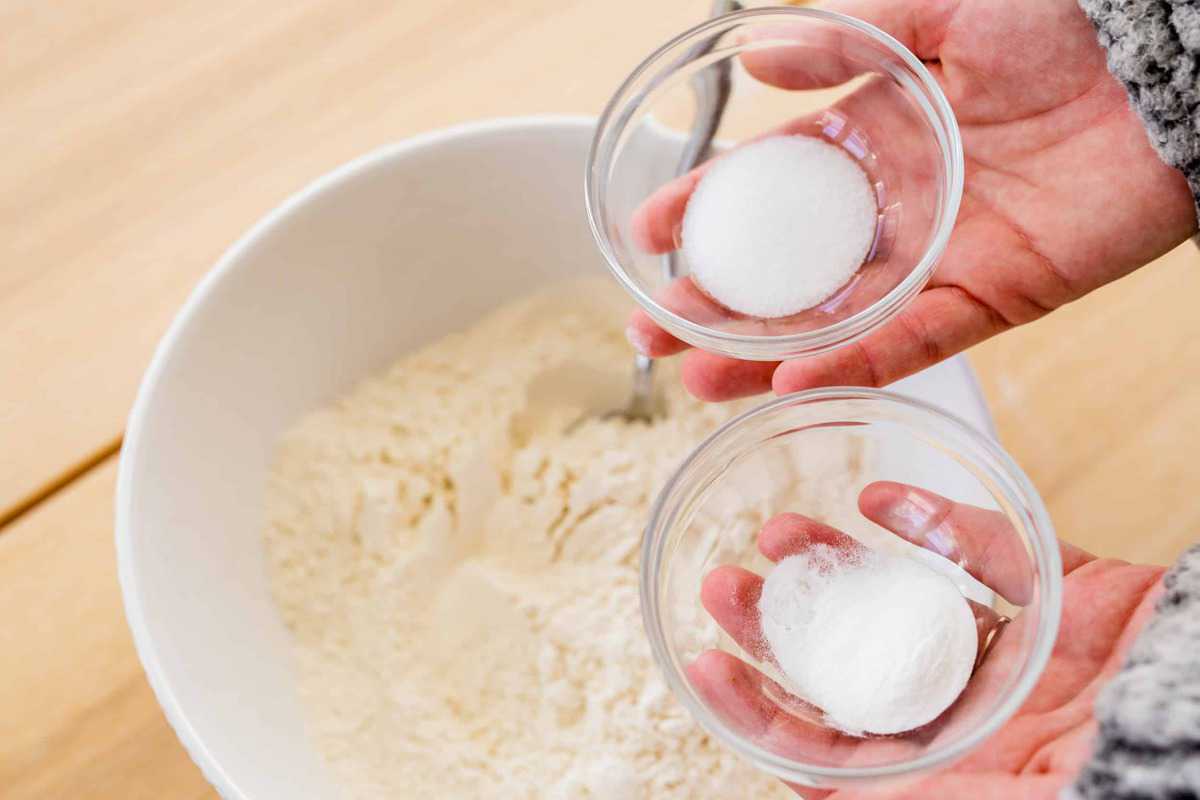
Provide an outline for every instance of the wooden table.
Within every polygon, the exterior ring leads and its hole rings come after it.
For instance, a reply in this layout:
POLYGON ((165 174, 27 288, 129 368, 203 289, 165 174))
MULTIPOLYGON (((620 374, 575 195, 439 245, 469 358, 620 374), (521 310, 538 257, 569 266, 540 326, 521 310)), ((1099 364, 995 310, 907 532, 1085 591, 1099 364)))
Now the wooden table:
MULTIPOLYGON (((205 0, 42 3, 0 0, 0 187, 0 523, 0 796, 7 798, 189 798, 214 796, 176 743, 143 679, 122 617, 111 542, 115 467, 124 419, 153 346, 189 289, 233 239, 281 199, 313 177, 375 146, 428 129, 479 117, 554 111, 594 113, 638 56, 705 11, 705 0, 522 0, 518 3, 295 0, 257 3, 205 0)), ((1064 536, 1104 554, 1165 563, 1200 533, 1191 454, 1200 450, 1200 377, 1199 256, 1186 246, 1136 275, 1040 322, 976 349, 973 353, 1004 442, 1040 487, 1064 536)))

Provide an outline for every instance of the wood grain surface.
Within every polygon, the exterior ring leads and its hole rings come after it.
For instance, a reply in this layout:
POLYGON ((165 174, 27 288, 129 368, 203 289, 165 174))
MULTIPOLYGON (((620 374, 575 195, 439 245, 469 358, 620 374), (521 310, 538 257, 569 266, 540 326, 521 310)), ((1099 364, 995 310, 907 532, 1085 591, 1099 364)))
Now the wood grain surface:
POLYGON ((124 621, 112 549, 112 512, 117 459, 111 458, 0 534, 0 604, 5 620, 0 629, 0 796, 8 800, 65 800, 79 798, 138 800, 215 797, 170 730, 144 677, 124 621))
POLYGON ((1194 309, 1200 297, 1200 251, 1190 241, 1151 265, 1035 323, 975 347, 971 356, 996 421, 1001 442, 1026 470, 1045 499, 1060 536, 1099 554, 1135 561, 1170 564, 1186 546, 1200 540, 1200 505, 1194 500, 1200 470, 1194 458, 1200 450, 1200 320, 1194 309))
POLYGON ((6 153, 0 164, 0 442, 21 459, 0 459, 0 519, 116 441, 154 344, 194 284, 232 242, 264 213, 317 176, 366 151, 417 132, 483 117, 551 112, 596 113, 627 71, 660 42, 705 13, 707 2, 668 0, 647 3, 546 0, 494 3, 466 0, 397 3, 393 0, 259 2, 192 0, 39 3, 0 0, 0 130, 6 153))
MULTIPOLYGON (((294 0, 252 3, 205 0, 40 3, 0 0, 0 186, 0 466, 0 709, 0 797, 11 798, 190 798, 213 796, 174 739, 142 677, 121 613, 111 542, 114 454, 137 383, 158 338, 190 289, 226 247, 261 215, 314 177, 363 152, 416 132, 481 117, 546 112, 596 113, 622 75, 652 46, 706 13, 704 0, 522 0, 518 3, 294 0)), ((1063 536, 1105 555, 1166 563, 1200 534, 1192 454, 1200 450, 1200 382, 1194 367, 1200 363, 1200 257, 1190 244, 1135 275, 1037 323, 979 347, 972 354, 1005 444, 1041 489, 1063 536)))

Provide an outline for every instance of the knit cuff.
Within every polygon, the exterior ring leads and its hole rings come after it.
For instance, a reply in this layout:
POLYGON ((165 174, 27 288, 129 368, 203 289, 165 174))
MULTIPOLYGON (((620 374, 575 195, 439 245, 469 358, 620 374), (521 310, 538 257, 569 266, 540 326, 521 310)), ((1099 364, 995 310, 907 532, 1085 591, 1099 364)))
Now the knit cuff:
POLYGON ((1197 203, 1197 213, 1200 220, 1200 2, 1196 0, 1079 0, 1080 5, 1098 31, 1100 43, 1106 48, 1109 70, 1126 86, 1133 106, 1145 124, 1150 140, 1164 162, 1182 172, 1187 179, 1197 203))
POLYGON ((1155 615, 1137 639, 1122 670, 1102 691, 1094 708, 1100 732, 1096 749, 1074 784, 1061 796, 1073 800, 1169 800, 1200 797, 1200 545, 1189 550, 1163 578, 1165 591, 1157 604, 1155 615))

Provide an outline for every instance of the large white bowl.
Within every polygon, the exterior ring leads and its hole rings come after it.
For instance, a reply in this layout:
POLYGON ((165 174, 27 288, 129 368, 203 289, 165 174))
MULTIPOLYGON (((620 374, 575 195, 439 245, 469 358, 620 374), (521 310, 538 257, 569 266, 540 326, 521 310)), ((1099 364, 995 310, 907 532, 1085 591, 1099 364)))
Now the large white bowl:
MULTIPOLYGON (((286 635, 269 596, 260 535, 265 478, 274 442, 295 419, 404 353, 467 324, 484 311, 554 280, 604 272, 584 216, 583 167, 595 120, 589 118, 537 117, 482 122, 427 134, 374 152, 315 181, 268 215, 228 251, 192 294, 158 347, 130 416, 120 470, 116 526, 119 571, 130 628, 150 683, 178 736, 211 783, 226 799, 303 800, 334 795, 332 781, 305 732, 286 635)), ((900 390, 942 406, 989 431, 988 414, 965 361, 953 360, 900 385, 900 390)), ((670 161, 647 149, 647 187, 664 178, 670 161)))

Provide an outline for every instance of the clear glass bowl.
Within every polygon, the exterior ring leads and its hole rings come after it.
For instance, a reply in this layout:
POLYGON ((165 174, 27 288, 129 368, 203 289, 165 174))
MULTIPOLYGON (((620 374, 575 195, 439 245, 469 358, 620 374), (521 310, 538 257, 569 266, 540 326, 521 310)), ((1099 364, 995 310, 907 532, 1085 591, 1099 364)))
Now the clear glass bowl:
POLYGON ((662 328, 694 346, 740 359, 771 360, 817 354, 856 340, 891 319, 924 287, 947 244, 960 205, 964 168, 959 130, 947 100, 924 64, 892 37, 868 24, 836 13, 804 8, 766 8, 736 12, 704 23, 671 40, 643 61, 617 90, 598 123, 586 173, 587 206, 593 233, 615 277, 662 328), (818 137, 841 148, 863 167, 875 190, 878 212, 874 243, 865 263, 850 281, 817 306, 788 317, 765 319, 738 314, 712 300, 691 281, 678 233, 687 195, 684 182, 671 183, 689 145, 689 131, 709 106, 698 98, 698 86, 711 92, 727 87, 728 95, 709 155, 772 132, 818 137), (665 271, 663 251, 676 250, 674 278, 665 271), (660 190, 652 207, 643 204, 660 190))
POLYGON ((834 788, 912 779, 958 759, 983 742, 1017 711, 1042 673, 1055 640, 1061 611, 1062 567, 1056 538, 1043 503, 1025 475, 994 441, 932 406, 883 391, 837 388, 788 395, 734 419, 697 447, 662 490, 646 530, 641 562, 641 596, 644 621, 655 659, 676 696, 714 737, 769 773, 801 785, 834 788), (780 512, 799 513, 847 533, 869 547, 915 559, 950 578, 973 606, 981 635, 980 658, 962 694, 938 719, 914 731, 886 737, 844 735, 756 647, 744 648, 716 624, 701 598, 701 585, 717 566, 734 565, 764 576, 771 566, 755 538, 763 523, 780 512), (868 520, 857 504, 864 489, 878 481, 899 482, 990 511, 991 529, 906 517, 916 534, 907 541, 868 520), (744 704, 714 698, 710 681, 695 671, 703 661, 732 667, 730 681, 741 680, 744 704), (745 708, 764 710, 771 723, 746 718, 745 708))

